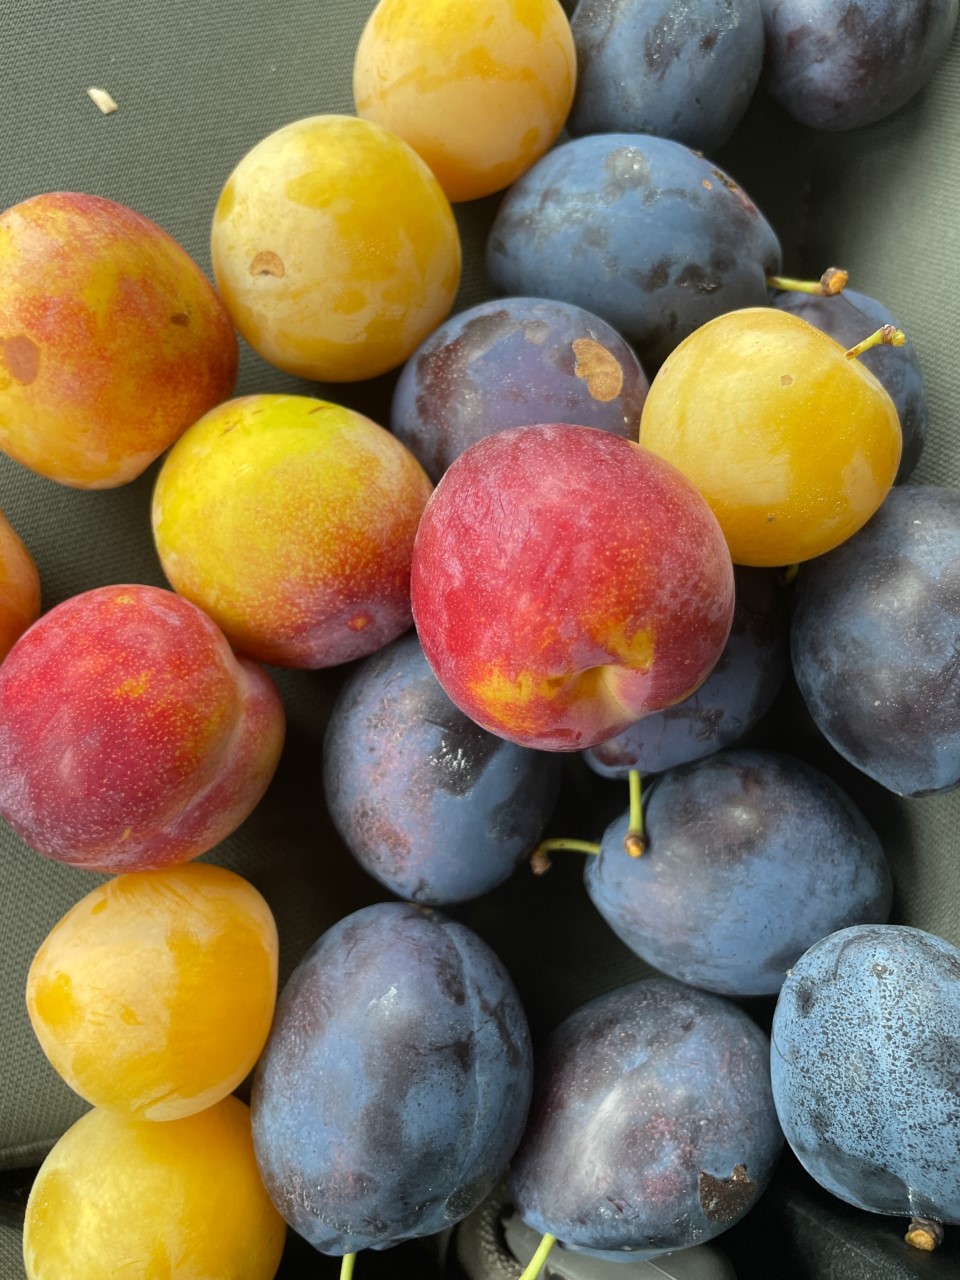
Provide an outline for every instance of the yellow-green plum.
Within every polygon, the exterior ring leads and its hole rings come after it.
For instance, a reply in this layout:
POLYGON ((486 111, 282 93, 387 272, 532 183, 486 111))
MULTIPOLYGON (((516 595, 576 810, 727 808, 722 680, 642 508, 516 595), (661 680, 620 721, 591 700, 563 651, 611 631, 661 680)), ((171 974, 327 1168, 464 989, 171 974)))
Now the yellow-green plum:
POLYGON ((371 378, 403 363, 449 312, 459 283, 461 256, 459 237, 451 207, 433 173, 407 143, 371 121, 336 114, 296 120, 266 137, 242 158, 225 184, 214 213, 211 247, 215 276, 228 309, 243 337, 269 362, 300 377, 336 382, 371 378))
POLYGON ((163 1123, 133 1120, 102 1108, 88 1112, 59 1139, 39 1170, 27 1204, 22 1242, 27 1280, 161 1280, 210 1280, 273 1280, 279 1265, 287 1229, 264 1189, 255 1160, 248 1107, 232 1096, 196 1115, 163 1123))
POLYGON ((0 662, 5 657, 16 640, 39 616, 41 600, 39 575, 35 564, 28 550, 5 516, 0 511, 0 662))
POLYGON ((191 257, 159 226, 135 211, 99 196, 57 191, 35 196, 0 213, 0 448, 25 466, 59 483, 82 488, 113 488, 136 477, 202 414, 231 394, 236 376, 238 351, 233 325, 216 292, 191 257))
POLYGON ((201 610, 168 590, 129 584, 92 589, 57 605, 24 633, 0 666, 0 814, 38 853, 72 865, 110 873, 146 870, 186 861, 212 848, 244 820, 260 800, 278 763, 284 735, 284 708, 271 678, 253 662, 235 657, 221 632, 201 610))
POLYGON ((709 676, 727 641, 734 605, 733 569, 720 527, 701 496, 677 469, 631 441, 594 428, 559 423, 512 428, 479 441, 460 454, 442 478, 423 515, 415 546, 411 585, 414 616, 425 655, 449 698, 481 726, 520 745, 550 750, 579 750, 603 741, 644 716, 687 698, 709 676))
POLYGON ((179 1119, 206 1109, 236 1088, 255 1064, 270 1028, 277 993, 278 931, 266 901, 248 881, 224 868, 195 861, 185 865, 115 876, 93 890, 66 912, 41 945, 28 971, 26 1001, 31 1024, 47 1057, 61 1078, 87 1101, 143 1120, 160 1121, 179 1119))
POLYGON ((240 652, 276 665, 317 669, 346 662, 377 650, 411 626, 409 579, 414 536, 433 485, 407 447, 366 417, 338 405, 302 396, 252 395, 220 406, 191 427, 168 456, 159 474, 153 501, 153 529, 162 566, 173 588, 208 612, 240 652))

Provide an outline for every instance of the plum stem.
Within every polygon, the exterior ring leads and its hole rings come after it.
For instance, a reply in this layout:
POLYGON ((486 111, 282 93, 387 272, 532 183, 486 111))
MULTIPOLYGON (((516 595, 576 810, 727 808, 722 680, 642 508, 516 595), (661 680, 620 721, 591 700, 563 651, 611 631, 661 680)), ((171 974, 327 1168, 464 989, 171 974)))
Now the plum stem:
POLYGON ((846 359, 853 359, 876 346, 881 345, 904 346, 907 340, 903 331, 888 323, 877 330, 859 343, 845 352, 846 359))
POLYGON ((602 848, 598 843, 568 838, 551 838, 540 842, 535 849, 530 859, 531 869, 535 875, 543 875, 549 870, 552 864, 549 854, 553 852, 578 852, 595 856, 600 854, 602 848))
POLYGON ((549 1233, 544 1233, 538 1246, 530 1261, 520 1275, 519 1280, 535 1280, 555 1243, 557 1238, 549 1233))
POLYGON ((830 267, 823 274, 818 281, 808 281, 779 276, 768 276, 766 282, 769 288, 820 296, 835 296, 842 292, 848 281, 848 272, 842 268, 830 267))
POLYGON ((644 829, 642 802, 642 774, 637 770, 629 770, 628 779, 630 799, 629 822, 628 830, 624 838, 624 849, 632 859, 641 857, 647 849, 648 844, 644 829))
POLYGON ((930 1219, 913 1217, 910 1222, 905 1238, 906 1242, 913 1247, 923 1251, 931 1252, 942 1244, 944 1237, 944 1229, 941 1223, 930 1219))
POLYGON ((356 1258, 356 1252, 343 1255, 341 1265, 340 1276, 340 1280, 352 1280, 356 1258))
POLYGON ((779 577, 781 585, 788 586, 792 584, 797 578, 800 566, 799 563, 795 563, 783 567, 780 571, 779 577))

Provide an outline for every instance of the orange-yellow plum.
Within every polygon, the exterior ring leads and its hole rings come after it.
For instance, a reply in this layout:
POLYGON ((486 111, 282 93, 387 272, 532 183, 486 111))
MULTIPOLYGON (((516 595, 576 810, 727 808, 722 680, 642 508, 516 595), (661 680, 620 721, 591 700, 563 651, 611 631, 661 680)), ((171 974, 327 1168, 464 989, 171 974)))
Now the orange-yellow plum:
POLYGON ((213 218, 212 253, 215 276, 227 307, 243 337, 269 362, 301 377, 329 381, 352 381, 376 376, 402 363, 448 314, 458 286, 461 262, 460 241, 450 205, 432 172, 405 142, 371 122, 337 114, 297 120, 263 139, 238 164, 224 186, 213 218))
POLYGON ((339 664, 372 653, 411 626, 409 582, 413 540, 432 485, 417 460, 395 437, 362 415, 334 404, 301 396, 253 395, 219 406, 190 429, 166 458, 158 476, 153 503, 154 534, 163 569, 175 589, 210 613, 239 652, 276 665, 317 668, 339 664))
POLYGON ((160 227, 131 209, 99 196, 60 192, 37 195, 0 213, 0 449, 27 467, 61 484, 92 489, 118 486, 136 477, 198 417, 231 393, 237 372, 237 341, 230 319, 210 283, 190 256, 160 227))
POLYGON ((18 640, 0 667, 0 813, 36 851, 57 860, 104 873, 143 870, 184 862, 214 847, 245 819, 263 795, 278 762, 284 735, 283 705, 272 681, 257 664, 235 657, 221 631, 199 608, 169 591, 137 584, 87 590, 50 610, 18 640))
POLYGON ((218 866, 194 863, 160 870, 120 875, 95 888, 63 917, 41 945, 28 972, 26 1001, 31 1023, 44 1052, 60 1076, 87 1101, 139 1119, 165 1121, 189 1116, 218 1102, 240 1084, 259 1057, 271 1025, 277 986, 277 932, 270 909, 258 891, 243 878, 218 866))
POLYGON ((901 456, 902 436, 897 410, 884 387, 862 363, 847 357, 841 344, 797 316, 770 308, 746 308, 716 317, 689 336, 668 357, 653 382, 641 416, 640 443, 678 467, 703 494, 723 529, 734 564, 771 567, 798 563, 828 551, 856 533, 878 509, 893 483, 901 456))
POLYGON ((39 575, 35 564, 28 550, 4 515, 0 511, 0 662, 5 657, 16 640, 39 616, 41 600, 39 575))
POLYGON ((263 1186, 255 1160, 248 1107, 232 1096, 210 1108, 191 1117, 162 1124, 136 1120, 99 1108, 87 1113, 59 1139, 41 1166, 29 1196, 24 1224, 23 1251, 27 1280, 213 1280, 271 1280, 277 1274, 287 1229, 263 1186))
POLYGON ((357 49, 354 68, 354 97, 358 113, 404 138, 430 166, 452 202, 486 196, 511 184, 546 152, 562 129, 572 104, 576 75, 576 53, 570 25, 558 0, 381 0, 367 22, 357 49))

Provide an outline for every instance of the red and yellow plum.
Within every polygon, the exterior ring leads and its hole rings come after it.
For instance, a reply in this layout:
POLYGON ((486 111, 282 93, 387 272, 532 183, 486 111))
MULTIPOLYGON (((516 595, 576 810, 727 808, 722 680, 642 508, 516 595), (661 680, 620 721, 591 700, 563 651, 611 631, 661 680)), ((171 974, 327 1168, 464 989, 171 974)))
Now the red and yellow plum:
POLYGON ((415 635, 403 638, 366 660, 345 685, 331 713, 323 748, 324 790, 330 815, 352 853, 366 870, 402 898, 434 906, 458 902, 484 894, 506 879, 538 843, 560 791, 560 761, 558 756, 513 745, 479 727, 451 703, 429 668, 415 635))
POLYGON ((536 422, 560 421, 596 427, 636 441, 648 381, 629 345, 604 321, 576 306, 534 298, 508 298, 479 305, 448 320, 426 341, 405 366, 394 392, 390 429, 413 451, 435 482, 464 448, 497 431, 536 422))
POLYGON ((610 824, 603 838, 600 856, 587 859, 584 882, 594 904, 620 939, 641 958, 673 978, 728 996, 776 995, 790 966, 814 942, 827 933, 857 923, 886 921, 892 904, 892 882, 879 839, 855 805, 833 781, 801 760, 769 751, 733 750, 663 773, 647 792, 644 826, 649 848, 641 859, 629 857, 624 848, 630 813, 610 824))
POLYGON ((41 604, 40 583, 38 571, 30 553, 4 514, 0 511, 0 662, 5 657, 15 642, 39 616, 41 604))
POLYGON ((258 660, 283 666, 317 668, 339 664, 372 653, 410 627, 409 575, 414 536, 432 484, 412 454, 387 431, 351 409, 303 396, 253 395, 227 402, 195 424, 170 453, 159 472, 153 499, 153 529, 160 560, 172 587, 210 614, 238 650, 258 660))
POLYGON ((59 192, 35 196, 0 214, 0 448, 28 468, 66 485, 94 489, 118 486, 136 477, 201 415, 232 393, 239 353, 233 327, 223 305, 197 264, 165 231, 135 211, 98 196, 59 192))
POLYGON ((512 1168, 511 1185, 516 1208, 527 1224, 577 1250, 625 1260, 647 1258, 710 1240, 740 1219, 761 1196, 770 1178, 783 1141, 770 1092, 769 1043, 764 1033, 732 1002, 665 979, 649 979, 620 988, 585 1004, 558 1027, 539 1056, 530 1119, 512 1168))
POLYGON ((642 134, 615 133, 582 137, 554 149, 513 186, 500 205, 487 244, 487 271, 493 285, 503 293, 561 299, 601 316, 632 343, 647 373, 652 375, 674 347, 705 322, 731 309, 767 305, 767 276, 778 273, 781 253, 774 231, 745 191, 724 171, 678 142, 642 134))
POLYGON ((0 813, 33 849, 56 860, 102 872, 145 870, 185 861, 207 851, 236 828, 257 804, 277 767, 284 734, 284 710, 273 682, 257 665, 234 656, 222 633, 200 609, 170 592, 137 584, 97 588, 71 598, 47 613, 22 636, 0 668, 0 813))
POLYGON ((515 989, 495 954, 471 930, 437 913, 402 903, 383 903, 356 912, 333 926, 305 956, 280 997, 275 1023, 255 1076, 252 1107, 256 1156, 270 1196, 288 1223, 322 1253, 340 1255, 368 1248, 380 1248, 445 1229, 471 1212, 502 1176, 520 1138, 528 1110, 532 1078, 529 1032, 515 989))
POLYGON ((598 430, 565 423, 509 429, 472 445, 449 468, 424 512, 415 545, 411 584, 414 617, 428 662, 451 700, 481 726, 522 745, 553 750, 580 750, 610 737, 641 717, 687 698, 709 675, 727 641, 733 610, 733 570, 719 527, 697 491, 673 468, 634 443, 598 430))

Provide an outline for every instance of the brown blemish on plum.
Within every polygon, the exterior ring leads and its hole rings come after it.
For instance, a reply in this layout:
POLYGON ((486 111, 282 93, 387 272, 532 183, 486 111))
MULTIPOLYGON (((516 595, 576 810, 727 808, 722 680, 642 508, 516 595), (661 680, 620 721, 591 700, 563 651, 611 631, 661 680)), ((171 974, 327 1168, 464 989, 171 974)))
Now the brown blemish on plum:
POLYGON ((613 354, 604 346, 590 338, 578 338, 571 344, 576 360, 574 372, 577 377, 585 381, 589 393, 593 399, 605 403, 609 402, 616 398, 622 390, 624 378, 623 369, 613 354))
POLYGON ((372 619, 368 613, 361 613, 348 620, 347 625, 350 630, 357 632, 365 630, 369 625, 372 619))
POLYGON ((792 385, 794 381, 793 375, 787 374, 783 374, 780 378, 780 385, 784 387, 792 385))
POLYGON ((706 178, 702 180, 702 185, 705 189, 709 190, 713 190, 713 184, 706 178))
POLYGON ((757 1189, 756 1184, 748 1175, 744 1164, 736 1164, 729 1178, 719 1178, 702 1171, 698 1174, 698 1195, 704 1214, 711 1222, 722 1223, 733 1222, 749 1207, 756 1195, 757 1189))
POLYGON ((180 327, 187 327, 190 322, 190 318, 188 312, 178 312, 170 316, 170 321, 171 323, 180 327))
POLYGON ((11 376, 23 385, 30 385, 35 379, 39 370, 40 354, 37 344, 24 334, 16 337, 0 340, 0 352, 11 376))
POLYGON ((273 251, 265 250, 257 253, 251 261, 248 269, 250 274, 254 276, 260 276, 267 275, 282 278, 285 274, 285 266, 281 258, 273 251))

